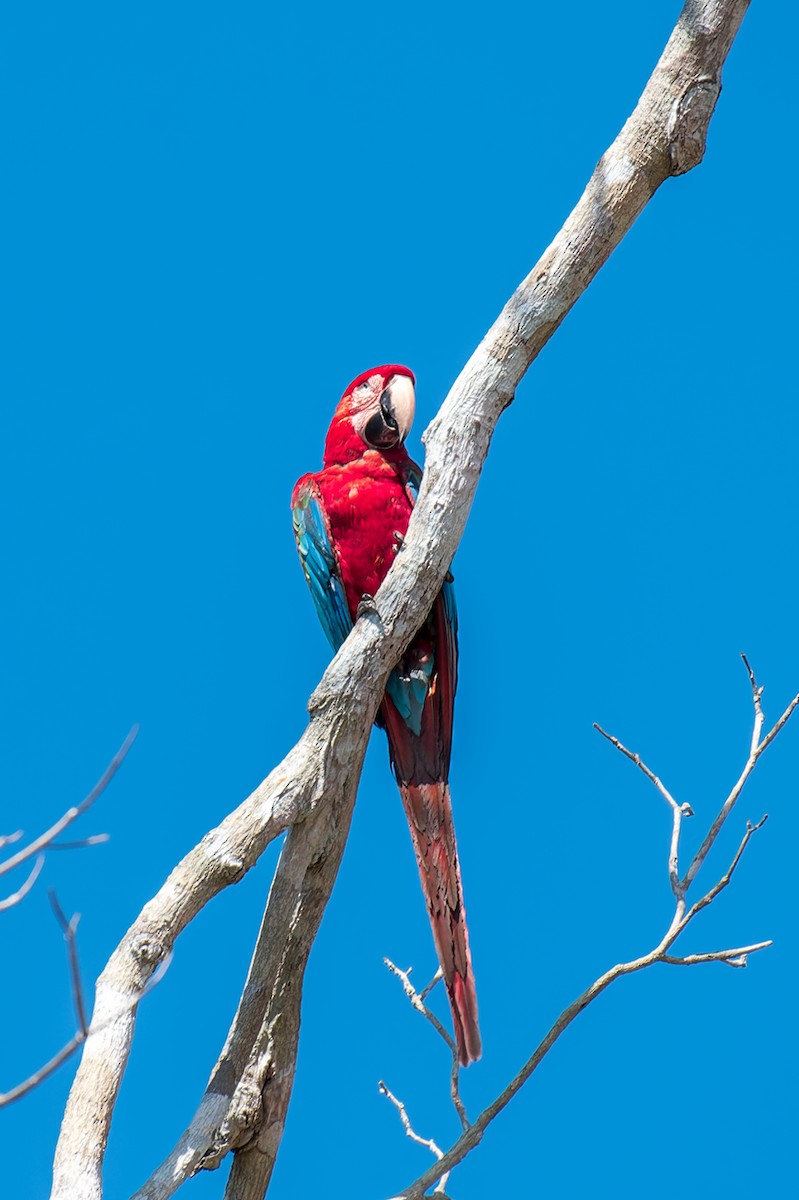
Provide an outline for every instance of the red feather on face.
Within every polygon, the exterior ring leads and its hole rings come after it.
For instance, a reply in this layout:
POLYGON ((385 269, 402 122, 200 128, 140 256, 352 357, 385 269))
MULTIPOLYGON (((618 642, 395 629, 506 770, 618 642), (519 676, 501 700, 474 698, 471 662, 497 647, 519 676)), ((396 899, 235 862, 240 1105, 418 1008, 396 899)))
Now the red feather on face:
MULTIPOLYGON (((322 470, 302 477, 295 487, 292 502, 295 535, 303 568, 322 624, 334 650, 344 641, 364 595, 374 596, 393 562, 405 535, 422 474, 403 446, 414 415, 414 376, 408 368, 393 363, 364 372, 349 385, 336 410, 327 435, 322 470)), ((452 586, 446 582, 417 635, 390 676, 378 720, 387 730, 390 756, 410 828, 435 943, 452 1010, 459 1058, 464 1066, 481 1056, 476 1000, 448 780, 457 671, 457 623, 452 586)))

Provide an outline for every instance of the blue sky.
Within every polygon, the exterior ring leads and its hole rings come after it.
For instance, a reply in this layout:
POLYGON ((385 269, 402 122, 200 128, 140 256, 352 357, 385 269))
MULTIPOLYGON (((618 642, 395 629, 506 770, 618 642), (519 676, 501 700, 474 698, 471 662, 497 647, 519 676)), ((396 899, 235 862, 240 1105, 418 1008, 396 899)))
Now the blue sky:
MULTIPOLYGON (((2 829, 40 830, 88 790, 134 721, 142 732, 122 771, 80 831, 111 833, 107 846, 51 857, 34 894, 0 921, 5 981, 0 993, 1 1089, 25 1075, 73 1033, 65 957, 45 888, 82 915, 79 947, 87 989, 130 922, 182 854, 256 785, 304 729, 306 700, 329 658, 292 546, 288 501, 295 478, 318 465, 328 420, 346 382, 378 361, 407 362, 418 374, 416 455, 421 431, 509 293, 553 236, 637 99, 679 12, 679 3, 548 6, 319 6, 270 13, 264 5, 151 4, 34 4, 6 9, 0 21, 2 132, 3 536, 2 829)), ((685 838, 693 850, 743 764, 750 735, 751 697, 738 652, 750 655, 773 720, 798 689, 794 254, 789 221, 794 162, 786 115, 792 102, 797 13, 754 4, 729 59, 704 165, 663 188, 528 374, 498 430, 454 570, 462 628, 452 785, 481 1010, 485 1058, 464 1077, 466 1104, 477 1113, 520 1065, 560 1010, 608 965, 651 948, 668 922, 668 809, 645 780, 590 728, 596 720, 640 753, 697 815, 685 838)), ((661 968, 617 984, 578 1020, 449 1186, 459 1200, 498 1194, 665 1198, 681 1178, 701 1197, 788 1196, 795 1182, 797 772, 799 724, 769 749, 707 869, 709 884, 725 869, 747 819, 770 813, 729 890, 683 939, 686 953, 774 937, 747 970, 661 968)), ((309 965, 296 1089, 271 1196, 388 1197, 429 1165, 376 1088, 380 1077, 404 1100, 419 1131, 445 1145, 455 1137, 446 1055, 381 965, 386 954, 428 979, 436 964, 410 846, 381 734, 374 733, 339 881, 309 965)), ((165 1154, 192 1114, 234 1012, 276 854, 275 847, 242 883, 219 898, 180 939, 170 972, 144 1004, 108 1150, 107 1197, 126 1198, 165 1154)), ((56 1132, 71 1077, 70 1067, 1 1117, 4 1194, 23 1200, 46 1197, 56 1132)), ((221 1197, 219 1173, 188 1184, 188 1195, 221 1197)))

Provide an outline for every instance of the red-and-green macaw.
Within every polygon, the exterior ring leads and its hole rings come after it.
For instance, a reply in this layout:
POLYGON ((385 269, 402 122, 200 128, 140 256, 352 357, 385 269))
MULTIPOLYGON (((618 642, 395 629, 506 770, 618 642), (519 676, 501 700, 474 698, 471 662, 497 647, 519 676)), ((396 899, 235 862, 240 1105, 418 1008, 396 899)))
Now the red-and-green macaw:
MULTIPOLYGON (((373 368, 358 376, 345 391, 328 430, 321 471, 304 475, 296 484, 292 499, 293 525, 302 567, 319 617, 332 649, 337 650, 351 629, 363 596, 374 597, 400 548, 421 481, 421 472, 403 446, 412 423, 415 409, 414 374, 406 367, 392 364, 373 368)), ((460 1063, 467 1065, 481 1055, 477 1007, 448 782, 457 669, 457 619, 452 584, 445 582, 426 620, 390 677, 377 720, 387 731, 390 757, 410 828, 435 943, 452 1010, 460 1063)))

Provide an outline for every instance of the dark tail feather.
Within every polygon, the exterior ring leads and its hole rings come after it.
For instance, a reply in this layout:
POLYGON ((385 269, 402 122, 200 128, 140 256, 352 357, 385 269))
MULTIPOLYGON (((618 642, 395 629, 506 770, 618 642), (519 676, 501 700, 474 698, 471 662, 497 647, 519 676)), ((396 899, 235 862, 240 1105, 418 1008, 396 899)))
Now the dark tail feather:
POLYGON ((465 1066, 481 1057, 481 1040, 478 1025, 478 1008, 471 961, 448 783, 399 784, 412 836, 436 948, 451 1006, 460 1063, 465 1066))

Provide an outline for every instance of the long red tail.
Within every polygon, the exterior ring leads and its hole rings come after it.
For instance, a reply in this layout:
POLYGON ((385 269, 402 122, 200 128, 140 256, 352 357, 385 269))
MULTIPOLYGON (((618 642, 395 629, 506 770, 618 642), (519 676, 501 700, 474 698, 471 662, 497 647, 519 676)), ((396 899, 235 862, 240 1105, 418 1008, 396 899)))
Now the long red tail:
POLYGON ((451 1006, 460 1063, 465 1066, 481 1057, 481 1040, 478 1025, 478 1009, 471 961, 459 864, 452 815, 449 787, 446 782, 422 783, 400 783, 400 790, 413 841, 436 948, 451 1006))

